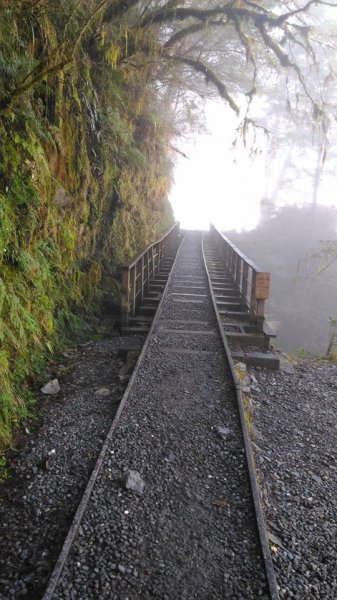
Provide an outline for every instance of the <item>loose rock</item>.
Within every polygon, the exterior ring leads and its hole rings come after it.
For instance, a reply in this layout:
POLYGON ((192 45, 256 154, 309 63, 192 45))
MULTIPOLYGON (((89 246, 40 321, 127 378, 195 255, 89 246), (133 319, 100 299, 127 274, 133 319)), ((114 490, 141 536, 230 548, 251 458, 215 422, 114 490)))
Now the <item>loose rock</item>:
POLYGON ((41 388, 41 392, 46 395, 57 395, 61 389, 59 383, 58 379, 55 379, 50 381, 41 388))
POLYGON ((98 388, 100 389, 96 390, 95 395, 100 396, 108 396, 110 393, 110 389, 108 388, 104 388, 104 387, 102 388, 98 388))
POLYGON ((231 431, 228 427, 224 426, 217 426, 216 429, 217 433, 224 439, 227 439, 228 435, 232 432, 231 431))
POLYGON ((128 489, 138 493, 139 494, 143 494, 145 487, 145 483, 141 477, 139 472, 135 470, 128 470, 125 485, 126 489, 128 489))

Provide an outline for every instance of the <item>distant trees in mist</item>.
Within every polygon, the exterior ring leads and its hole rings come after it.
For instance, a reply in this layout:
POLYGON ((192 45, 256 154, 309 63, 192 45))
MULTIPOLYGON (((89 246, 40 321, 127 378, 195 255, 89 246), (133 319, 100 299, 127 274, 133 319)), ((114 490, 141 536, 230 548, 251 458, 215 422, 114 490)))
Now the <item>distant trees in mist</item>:
POLYGON ((337 222, 337 210, 319 205, 285 206, 275 211, 269 205, 267 210, 264 202, 263 217, 255 230, 241 233, 231 231, 226 234, 245 253, 262 267, 271 272, 271 297, 267 306, 268 318, 278 329, 277 345, 289 352, 301 348, 315 354, 325 354, 328 348, 330 332, 329 318, 337 318, 337 238, 336 234, 337 222))

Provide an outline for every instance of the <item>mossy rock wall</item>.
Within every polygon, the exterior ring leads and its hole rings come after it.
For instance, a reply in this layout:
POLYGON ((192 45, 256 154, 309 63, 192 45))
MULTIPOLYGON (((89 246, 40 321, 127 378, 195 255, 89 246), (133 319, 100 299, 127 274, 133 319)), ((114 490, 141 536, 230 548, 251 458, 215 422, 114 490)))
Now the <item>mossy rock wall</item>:
MULTIPOLYGON (((0 451, 9 443, 13 429, 26 416, 30 406, 32 380, 43 367, 46 357, 51 355, 64 339, 64 332, 79 328, 88 315, 96 311, 105 289, 117 290, 111 283, 119 265, 169 227, 174 219, 167 198, 170 163, 166 153, 169 125, 162 120, 159 100, 151 87, 146 69, 129 70, 117 67, 109 58, 99 35, 87 51, 82 47, 68 67, 29 90, 0 120, 0 451)), ((0 27, 0 100, 13 90, 27 70, 34 67, 37 55, 50 52, 59 42, 60 35, 56 16, 31 12, 28 26, 19 11, 24 2, 8 3, 0 27)))

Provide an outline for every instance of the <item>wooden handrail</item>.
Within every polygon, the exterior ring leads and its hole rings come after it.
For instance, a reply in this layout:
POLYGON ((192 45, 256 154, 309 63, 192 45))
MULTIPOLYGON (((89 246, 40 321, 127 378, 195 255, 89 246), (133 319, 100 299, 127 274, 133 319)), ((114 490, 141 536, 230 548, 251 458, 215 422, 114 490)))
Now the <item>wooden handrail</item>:
POLYGON ((212 224, 210 226, 210 235, 217 250, 224 263, 224 267, 231 275, 240 292, 243 301, 250 313, 250 320, 255 322, 259 330, 263 330, 263 324, 265 317, 265 301, 269 298, 270 278, 270 273, 265 271, 247 257, 223 234, 212 224))
POLYGON ((179 231, 179 224, 177 221, 170 229, 166 231, 162 238, 151 244, 150 244, 133 257, 131 261, 122 265, 122 268, 132 268, 147 251, 153 246, 157 244, 159 244, 173 232, 177 230, 179 231))
POLYGON ((128 263, 122 265, 122 295, 121 299, 122 321, 122 325, 127 327, 129 323, 129 316, 135 316, 136 310, 141 303, 145 295, 149 290, 150 281, 154 279, 159 270, 162 260, 175 243, 179 232, 179 223, 175 223, 160 239, 149 245, 139 253, 128 263))

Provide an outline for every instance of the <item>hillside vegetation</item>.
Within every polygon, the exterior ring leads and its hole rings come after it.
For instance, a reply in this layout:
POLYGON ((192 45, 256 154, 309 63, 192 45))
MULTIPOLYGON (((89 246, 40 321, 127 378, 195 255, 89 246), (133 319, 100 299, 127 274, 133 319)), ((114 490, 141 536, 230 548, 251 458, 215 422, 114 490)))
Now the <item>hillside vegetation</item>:
MULTIPOLYGON (((31 400, 30 381, 42 368, 46 357, 52 353, 65 333, 83 326, 83 318, 96 310, 103 291, 118 293, 116 285, 111 289, 116 266, 133 255, 141 246, 153 240, 172 223, 172 215, 166 195, 170 170, 166 144, 171 120, 161 118, 147 69, 117 69, 105 40, 103 27, 99 35, 91 38, 89 47, 76 52, 70 68, 59 70, 53 79, 42 78, 0 117, 0 451, 10 440, 12 428, 28 414, 31 400)), ((49 56, 65 34, 62 10, 67 8, 67 1, 57 2, 58 10, 45 11, 38 1, 32 9, 27 2, 15 0, 2 9, 0 24, 0 97, 5 100, 25 74, 35 68, 36 57, 49 56)))

